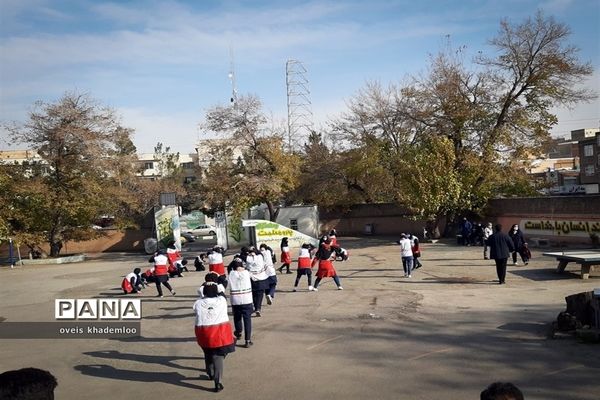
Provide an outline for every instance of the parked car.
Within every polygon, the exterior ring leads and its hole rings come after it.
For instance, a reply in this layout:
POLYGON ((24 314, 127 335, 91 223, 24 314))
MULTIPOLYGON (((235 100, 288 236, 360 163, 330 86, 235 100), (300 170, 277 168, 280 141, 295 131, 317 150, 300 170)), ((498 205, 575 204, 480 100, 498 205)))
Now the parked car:
POLYGON ((189 233, 195 236, 201 236, 216 235, 216 227, 206 224, 202 224, 190 229, 186 230, 186 233, 189 233))
POLYGON ((195 242, 196 238, 195 235, 189 232, 182 232, 180 236, 184 238, 186 243, 191 242, 195 242))

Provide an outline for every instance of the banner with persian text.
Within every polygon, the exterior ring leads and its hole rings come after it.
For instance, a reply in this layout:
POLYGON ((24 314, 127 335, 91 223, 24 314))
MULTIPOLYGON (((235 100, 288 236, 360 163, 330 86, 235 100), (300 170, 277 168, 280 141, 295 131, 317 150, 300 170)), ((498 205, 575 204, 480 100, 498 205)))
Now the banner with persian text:
POLYGON ((265 220, 242 220, 242 227, 254 227, 256 232, 257 246, 263 243, 273 248, 275 252, 279 252, 280 245, 282 237, 287 237, 289 246, 292 248, 300 248, 305 243, 309 243, 318 246, 318 239, 307 235, 277 223, 265 220))
POLYGON ((520 221, 520 226, 526 235, 566 236, 587 237, 593 233, 600 235, 600 221, 584 220, 560 220, 538 219, 525 219, 520 221))

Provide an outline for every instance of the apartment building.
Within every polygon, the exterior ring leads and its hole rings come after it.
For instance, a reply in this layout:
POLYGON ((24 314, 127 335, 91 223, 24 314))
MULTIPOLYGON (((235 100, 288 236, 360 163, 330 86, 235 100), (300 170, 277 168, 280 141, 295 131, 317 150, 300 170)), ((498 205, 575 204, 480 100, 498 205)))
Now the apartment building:
POLYGON ((600 131, 596 130, 593 137, 589 134, 579 141, 580 163, 580 185, 585 188, 585 193, 590 194, 595 194, 600 193, 600 131))

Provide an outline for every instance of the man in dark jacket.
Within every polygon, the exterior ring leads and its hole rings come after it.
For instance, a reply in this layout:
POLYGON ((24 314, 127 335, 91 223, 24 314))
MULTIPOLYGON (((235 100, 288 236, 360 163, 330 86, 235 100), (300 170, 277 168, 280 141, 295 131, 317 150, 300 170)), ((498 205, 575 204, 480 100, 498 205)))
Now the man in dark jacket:
POLYGON ((490 248, 490 258, 495 260, 497 273, 499 281, 499 284, 505 284, 505 280, 507 264, 507 261, 512 252, 515 251, 512 239, 506 234, 502 232, 502 225, 498 224, 495 227, 495 232, 488 239, 488 244, 490 248))

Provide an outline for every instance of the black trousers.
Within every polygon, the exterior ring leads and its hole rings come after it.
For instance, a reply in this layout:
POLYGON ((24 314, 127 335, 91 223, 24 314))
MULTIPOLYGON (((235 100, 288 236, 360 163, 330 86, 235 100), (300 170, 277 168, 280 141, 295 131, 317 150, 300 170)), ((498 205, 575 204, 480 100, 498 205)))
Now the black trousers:
POLYGON ((251 320, 251 316, 254 307, 253 304, 246 304, 242 305, 232 305, 233 317, 236 336, 241 334, 243 328, 245 339, 247 341, 251 340, 252 324, 251 320))
POLYGON ((162 296, 163 294, 161 286, 161 283, 170 291, 172 292, 172 288, 168 282, 169 277, 167 276, 169 275, 158 275, 160 276, 156 276, 156 280, 155 282, 157 289, 159 295, 162 296))
POLYGON ((507 266, 507 262, 508 258, 504 258, 500 259, 495 259, 497 275, 500 283, 504 283, 505 281, 506 272, 507 266))

